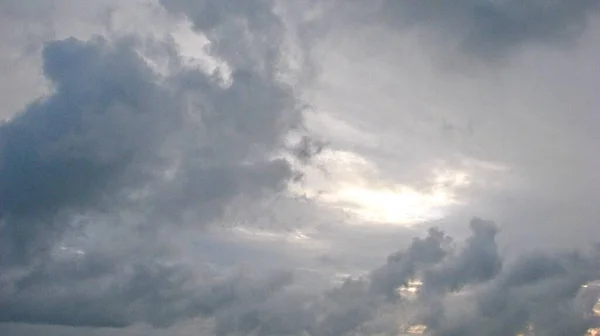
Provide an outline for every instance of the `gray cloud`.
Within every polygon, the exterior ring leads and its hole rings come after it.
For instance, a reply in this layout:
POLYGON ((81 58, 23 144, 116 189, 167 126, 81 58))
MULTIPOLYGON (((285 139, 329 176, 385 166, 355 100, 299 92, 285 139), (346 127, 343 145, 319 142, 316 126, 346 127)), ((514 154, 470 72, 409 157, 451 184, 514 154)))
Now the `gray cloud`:
MULTIPOLYGON (((320 86, 314 90, 316 109, 330 112, 323 134, 333 134, 332 147, 356 152, 378 169, 378 177, 386 183, 406 185, 427 193, 441 172, 468 174, 469 184, 455 190, 459 204, 446 208, 444 226, 447 232, 462 230, 464 221, 474 215, 495 219, 504 230, 499 242, 503 252, 542 246, 549 249, 584 244, 597 235, 596 220, 599 211, 590 200, 598 198, 595 169, 600 161, 591 144, 598 142, 592 126, 596 124, 597 96, 593 88, 598 87, 598 75, 592 71, 598 55, 598 15, 592 10, 585 30, 578 39, 569 39, 569 45, 548 43, 541 47, 533 40, 524 41, 518 47, 503 49, 502 64, 479 62, 473 58, 446 48, 452 41, 453 30, 441 30, 434 33, 445 40, 434 44, 428 34, 423 35, 422 26, 398 31, 387 24, 361 25, 360 20, 346 21, 318 48, 323 70, 320 86), (345 126, 361 133, 365 140, 350 132, 337 134, 328 130, 345 126), (446 67, 459 63, 460 67, 446 67)), ((336 14, 347 8, 338 5, 336 14)))
POLYGON ((425 292, 432 291, 429 295, 436 295, 436 291, 460 291, 463 287, 472 283, 479 283, 490 279, 494 277, 501 271, 502 264, 495 240, 497 229, 495 223, 476 218, 471 221, 470 226, 473 234, 466 242, 464 248, 439 266, 429 270, 423 275, 425 284, 423 289, 425 292))
POLYGON ((62 211, 85 209, 89 207, 101 208, 104 197, 116 198, 118 189, 132 187, 140 182, 133 179, 129 181, 123 178, 134 171, 128 167, 134 167, 142 162, 150 162, 162 143, 181 121, 181 107, 168 91, 153 83, 156 79, 150 70, 135 53, 131 45, 132 41, 124 40, 114 44, 101 39, 86 43, 73 39, 50 43, 44 50, 44 71, 55 86, 55 94, 28 106, 26 110, 0 128, 0 137, 3 149, 0 160, 0 217, 2 217, 5 246, 15 245, 20 249, 28 250, 31 243, 44 234, 52 235, 61 230, 57 225, 64 225, 65 218, 55 221, 53 217, 62 211), (163 118, 165 111, 170 111, 171 115, 163 118))
MULTIPOLYGON (((123 37, 96 37, 86 41, 71 38, 46 43, 42 53, 44 75, 52 84, 51 94, 32 103, 0 127, 0 213, 2 288, 0 295, 0 319, 5 322, 41 323, 80 326, 105 326, 122 327, 138 322, 159 326, 169 325, 180 319, 205 314, 212 315, 218 307, 237 301, 236 283, 224 282, 204 288, 189 287, 197 278, 186 265, 172 265, 168 258, 180 247, 169 243, 163 237, 170 235, 168 227, 204 227, 218 218, 233 200, 242 197, 253 202, 281 190, 294 176, 290 162, 275 157, 286 150, 284 140, 288 132, 303 121, 295 90, 276 77, 278 46, 268 43, 272 59, 255 58, 236 63, 236 55, 245 54, 252 45, 230 45, 215 52, 215 56, 228 63, 231 73, 225 85, 219 74, 209 74, 183 64, 172 41, 149 41, 133 35, 123 37), (166 75, 157 73, 139 53, 149 47, 168 59, 172 72, 166 75), (114 230, 126 235, 101 247, 94 246, 94 241, 114 230), (55 254, 65 249, 76 251, 76 256, 64 262, 55 254), (84 242, 71 250, 62 245, 70 238, 84 242), (77 236, 84 232, 92 232, 86 239, 77 236)), ((256 282, 255 287, 268 286, 267 292, 275 291, 281 281, 271 285, 268 280, 256 282)), ((277 32, 277 26, 267 23, 256 33, 277 32)), ((220 27, 237 29, 224 13, 220 27)), ((261 5, 256 9, 270 13, 272 8, 261 5)), ((243 11, 235 15, 255 15, 243 11)))
POLYGON ((163 329, 182 319, 190 319, 201 316, 214 318, 215 335, 251 334, 256 335, 352 335, 393 334, 410 324, 426 323, 432 335, 498 335, 515 334, 533 324, 539 335, 581 335, 596 322, 586 315, 597 296, 592 292, 582 292, 582 285, 600 277, 600 267, 596 253, 583 253, 527 254, 506 263, 497 256, 495 241, 496 231, 493 223, 474 218, 471 224, 472 236, 465 240, 464 245, 457 245, 441 231, 433 228, 425 238, 416 238, 409 247, 390 255, 387 263, 361 278, 345 280, 343 284, 321 292, 319 288, 307 288, 287 271, 258 275, 254 272, 215 277, 208 269, 192 272, 194 266, 164 263, 165 256, 148 254, 144 250, 135 258, 127 251, 125 260, 118 255, 84 254, 76 264, 69 258, 55 260, 3 284, 0 294, 4 308, 0 314, 0 320, 82 326, 125 327, 141 321, 163 329), (419 277, 423 282, 421 292, 413 299, 402 297, 394 290, 419 277))
POLYGON ((523 1, 507 0, 491 1, 463 0, 451 3, 441 3, 434 1, 417 1, 404 2, 383 0, 374 4, 375 9, 364 9, 365 17, 370 18, 375 17, 382 18, 390 25, 403 28, 423 28, 430 33, 457 43, 462 51, 478 56, 495 59, 525 44, 562 44, 581 35, 586 27, 589 16, 597 13, 600 8, 598 1, 594 0, 523 1))
POLYGON ((577 297, 582 285, 598 276, 598 269, 593 257, 588 258, 578 254, 561 254, 553 256, 528 255, 516 261, 494 279, 453 302, 448 304, 444 312, 447 316, 440 318, 435 335, 477 335, 481 334, 492 335, 515 334, 526 329, 531 323, 538 335, 583 335, 593 322, 579 304, 577 297), (466 312, 453 314, 449 310, 454 305, 467 305, 468 301, 475 302, 472 308, 466 309, 466 312))
POLYGON ((283 41, 285 37, 284 25, 280 17, 274 12, 275 2, 271 0, 261 0, 250 3, 243 1, 237 1, 226 3, 216 1, 160 0, 161 4, 168 10, 176 14, 181 14, 187 16, 198 30, 204 32, 213 43, 212 47, 213 51, 222 57, 234 68, 250 68, 267 76, 275 76, 283 41))
MULTIPOLYGON (((70 38, 47 43, 42 51, 43 71, 53 90, 48 96, 32 102, 0 127, 0 322, 0 329, 17 334, 11 322, 73 326, 117 327, 113 332, 98 328, 74 329, 92 333, 134 333, 139 322, 160 328, 205 317, 216 335, 396 335, 400 324, 426 323, 434 335, 504 335, 518 332, 532 322, 541 335, 577 335, 596 322, 585 316, 596 296, 579 292, 582 284, 598 277, 598 260, 583 253, 518 255, 515 250, 512 261, 501 258, 496 241, 498 230, 493 223, 476 219, 471 222, 471 236, 462 244, 454 243, 442 230, 434 229, 363 276, 325 291, 286 272, 266 272, 263 267, 233 275, 203 259, 213 252, 223 264, 245 259, 260 263, 287 258, 281 249, 261 244, 261 253, 228 247, 202 229, 214 222, 228 222, 222 215, 233 206, 239 213, 259 202, 285 188, 297 175, 289 161, 274 158, 286 149, 303 165, 320 152, 322 144, 304 136, 291 151, 284 140, 289 130, 302 128, 304 107, 294 82, 286 78, 284 50, 293 32, 277 11, 277 2, 161 0, 163 7, 179 19, 182 15, 211 42, 207 52, 228 66, 211 74, 185 66, 172 40, 150 41, 136 35, 85 40, 70 38), (421 293, 412 301, 399 296, 396 289, 416 277, 424 281, 421 293), (139 53, 150 48, 169 65, 170 74, 158 74, 139 53), (201 235, 196 252, 183 256, 186 244, 196 235, 201 235)), ((535 60, 536 71, 512 68, 519 75, 501 84, 509 86, 535 76, 541 80, 493 95, 496 86, 487 82, 463 83, 449 77, 426 77, 419 71, 431 65, 397 59, 395 52, 391 60, 405 67, 400 74, 384 63, 369 63, 365 72, 358 72, 360 93, 352 96, 377 113, 381 96, 368 96, 369 90, 383 91, 368 81, 385 73, 395 82, 410 77, 410 89, 402 99, 420 90, 435 93, 411 98, 458 109, 461 113, 423 113, 423 118, 371 113, 383 121, 377 132, 393 131, 407 136, 397 151, 390 151, 381 165, 417 186, 432 156, 462 167, 465 156, 508 162, 524 176, 536 176, 532 189, 512 200, 519 210, 508 214, 540 237, 545 207, 521 201, 526 198, 538 201, 553 185, 578 199, 594 199, 590 164, 580 182, 562 178, 568 167, 554 165, 557 161, 574 162, 586 152, 577 141, 543 147, 546 136, 529 143, 524 136, 557 134, 536 132, 550 123, 569 124, 560 114, 520 95, 542 81, 553 82, 571 78, 559 72, 540 78, 554 63, 535 60), (492 108, 491 113, 462 113, 464 106, 454 100, 477 100, 469 109, 492 108), (534 109, 532 120, 523 120, 512 104, 534 109), (468 94, 437 101, 434 96, 447 91, 451 95, 462 90, 468 94), (523 99, 499 109, 504 95, 523 99), (434 131, 422 125, 441 116, 434 131), (559 159, 537 160, 541 156, 559 155, 559 159), (437 84, 452 79, 452 85, 437 84)), ((382 2, 371 18, 387 27, 415 28, 457 44, 463 52, 485 58, 502 56, 523 46, 571 41, 584 29, 588 14, 596 12, 596 1, 506 2, 459 1, 455 4, 382 2)), ((352 266, 363 264, 394 236, 410 230, 362 228, 316 229, 316 236, 343 236, 366 248, 347 246, 331 248, 352 266)), ((18 9, 20 17, 44 18, 46 9, 23 2, 23 7, 10 7, 10 1, 2 1, 0 8, 18 9)), ((277 221, 285 221, 305 210, 321 221, 324 213, 316 206, 301 210, 291 201, 294 211, 281 207, 277 221)), ((372 49, 360 44, 361 52, 395 51, 394 39, 374 39, 372 49)), ((319 21, 306 29, 304 38, 316 39, 326 35, 330 22, 319 21)), ((491 193, 486 184, 471 193, 471 210, 490 201, 477 192, 491 193)), ((555 101, 591 99, 584 94, 571 97, 564 89, 555 101)), ((392 113, 405 108, 411 113, 422 105, 393 105, 392 113)), ((590 143, 596 138, 585 132, 577 134, 590 143)), ((337 97, 353 109, 356 100, 337 97)), ((359 67, 348 53, 350 70, 359 67)), ((552 212, 568 219, 561 207, 552 212)), ((338 41, 348 40, 348 32, 341 33, 338 41)), ((323 258, 335 267, 340 260, 323 258)), ((302 41, 302 49, 317 41, 302 41)), ((243 218, 245 225, 252 225, 253 218, 243 218)), ((412 49, 415 58, 428 58, 412 49)), ((549 205, 563 204, 553 197, 549 205)), ((539 96, 545 101, 554 91, 539 96)), ((305 58, 311 50, 300 51, 305 58)))
MULTIPOLYGON (((40 217, 50 224, 55 213, 68 210, 78 211, 91 207, 114 206, 123 193, 146 187, 149 181, 158 186, 148 201, 159 205, 159 212, 180 212, 192 205, 204 204, 204 212, 218 212, 219 206, 234 196, 265 188, 276 189, 292 176, 291 169, 286 161, 271 158, 283 144, 283 138, 288 130, 301 120, 292 90, 272 78, 266 78, 250 69, 236 69, 233 73, 231 86, 223 87, 198 70, 177 74, 168 84, 160 84, 159 79, 136 53, 133 47, 140 42, 131 37, 112 43, 99 38, 89 43, 71 39, 50 43, 44 50, 44 72, 55 88, 52 95, 28 106, 26 110, 2 126, 0 136, 3 148, 1 161, 0 209, 4 230, 25 240, 34 238, 33 231, 41 229, 40 217), (160 173, 168 168, 169 160, 181 160, 174 182, 161 183, 160 173), (202 119, 201 123, 192 124, 189 113, 202 119)), ((22 241, 16 245, 26 247, 28 242, 22 241)))
MULTIPOLYGON (((495 241, 496 229, 494 223, 475 218, 471 223, 472 236, 465 241, 464 246, 450 246, 450 239, 438 230, 430 230, 428 237, 415 239, 409 247, 391 255, 387 263, 362 278, 346 280, 343 284, 317 295, 295 291, 290 288, 268 297, 264 302, 252 302, 248 305, 237 305, 217 313, 217 335, 232 335, 236 334, 269 335, 276 333, 282 335, 353 335, 394 334, 411 324, 426 324, 431 335, 514 335, 533 325, 538 335, 582 335, 596 322, 588 316, 590 305, 582 300, 582 285, 600 276, 600 270, 595 252, 586 253, 525 254, 500 268, 503 261, 497 254, 495 241), (413 300, 399 296, 394 290, 417 278, 423 281, 422 290, 413 300)), ((597 300, 597 296, 588 294, 587 300, 597 300)))
POLYGON ((425 239, 415 238, 407 250, 398 252, 388 257, 388 263, 384 266, 373 271, 371 275, 372 287, 374 291, 383 293, 389 296, 395 296, 395 292, 397 288, 408 283, 408 281, 417 276, 419 271, 428 265, 437 264, 446 256, 449 243, 451 239, 438 229, 430 229, 428 235, 425 239))
POLYGON ((3 309, 0 315, 0 321, 41 324, 122 328, 142 322, 155 327, 168 327, 181 320, 201 316, 211 316, 222 309, 247 304, 255 304, 267 295, 271 295, 290 282, 291 275, 285 272, 260 275, 247 273, 227 276, 221 279, 203 280, 192 272, 190 265, 167 265, 157 256, 134 259, 129 254, 125 262, 100 256, 86 256, 76 261, 71 260, 57 261, 35 268, 30 273, 5 284, 0 296, 3 309), (92 260, 100 258, 106 260, 92 260))

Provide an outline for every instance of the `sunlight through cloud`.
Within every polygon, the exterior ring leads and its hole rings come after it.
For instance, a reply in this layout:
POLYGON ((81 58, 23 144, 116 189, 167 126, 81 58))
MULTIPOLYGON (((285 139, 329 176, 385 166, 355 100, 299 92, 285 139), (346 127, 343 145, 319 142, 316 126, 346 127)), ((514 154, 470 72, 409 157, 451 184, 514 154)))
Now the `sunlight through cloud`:
POLYGON ((363 220, 383 224, 410 225, 425 221, 439 219, 443 217, 447 207, 460 203, 455 193, 455 189, 468 185, 470 181, 467 173, 450 169, 435 169, 431 172, 424 173, 433 175, 432 182, 425 188, 418 189, 412 186, 385 181, 380 177, 375 166, 366 159, 354 153, 343 151, 327 150, 321 159, 326 169, 328 178, 316 178, 316 172, 307 172, 307 182, 303 189, 293 191, 297 193, 302 192, 309 196, 316 197, 319 202, 327 206, 342 210, 363 220))

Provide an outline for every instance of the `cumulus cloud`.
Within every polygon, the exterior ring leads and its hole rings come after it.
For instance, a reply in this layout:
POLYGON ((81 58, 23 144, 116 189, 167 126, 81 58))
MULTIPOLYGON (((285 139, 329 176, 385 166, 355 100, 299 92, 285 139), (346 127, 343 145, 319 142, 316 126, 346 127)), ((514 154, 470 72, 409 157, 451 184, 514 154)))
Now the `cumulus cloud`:
POLYGON ((211 78, 197 71, 174 79, 173 83, 163 84, 134 50, 135 39, 124 39, 113 43, 100 38, 89 43, 71 39, 51 43, 43 50, 45 75, 54 83, 54 94, 32 104, 23 112, 2 126, 1 133, 2 140, 0 210, 7 239, 6 247, 13 244, 26 249, 39 233, 54 231, 69 222, 62 219, 57 223, 52 219, 60 213, 113 206, 137 190, 150 188, 145 200, 161 206, 158 213, 179 212, 194 204, 211 204, 204 209, 206 213, 217 213, 222 204, 234 196, 263 188, 276 189, 293 174, 285 161, 273 158, 291 122, 288 118, 297 118, 292 93, 273 82, 268 83, 247 72, 234 73, 232 85, 225 88, 213 82, 211 78), (180 161, 169 181, 161 177, 169 167, 170 161, 180 161), (199 94, 191 111, 184 98, 197 90, 199 94), (188 126, 192 113, 204 119, 196 128, 188 126))
POLYGON ((472 236, 459 245, 438 229, 431 229, 425 238, 415 238, 410 246, 390 255, 386 264, 359 278, 349 278, 340 285, 323 291, 307 288, 289 272, 258 274, 254 272, 235 273, 225 276, 211 275, 208 268, 195 273, 192 265, 164 263, 164 256, 148 254, 156 248, 136 254, 129 252, 123 256, 91 253, 78 255, 78 263, 65 256, 56 256, 52 263, 40 265, 27 273, 4 275, 1 295, 3 307, 0 317, 1 321, 56 324, 79 326, 123 327, 142 322, 158 327, 167 327, 182 319, 205 317, 214 319, 214 334, 219 335, 249 334, 256 335, 355 335, 396 334, 411 325, 424 324, 431 335, 500 335, 515 334, 533 326, 538 335, 582 335, 597 322, 590 315, 590 299, 597 299, 594 293, 582 293, 582 286, 600 276, 597 251, 523 255, 511 261, 504 261, 498 255, 495 241, 496 229, 494 223, 475 218, 471 223, 472 236), (413 297, 405 297, 401 290, 416 280, 422 280, 413 297))
POLYGON ((174 101, 167 92, 156 85, 152 74, 125 40, 114 46, 103 40, 87 43, 71 39, 49 44, 44 51, 44 69, 48 78, 55 82, 55 94, 32 104, 23 112, 1 127, 2 150, 0 162, 2 171, 0 199, 4 246, 14 246, 11 252, 28 253, 31 243, 38 238, 56 230, 55 225, 64 225, 64 219, 54 224, 53 217, 60 211, 98 205, 103 193, 115 190, 118 179, 129 164, 155 151, 161 139, 155 135, 165 133, 172 123, 177 123, 177 106, 172 106, 174 101), (174 110, 173 118, 159 119, 164 110, 174 110))
MULTIPOLYGON (((132 29, 115 28, 113 14, 119 12, 119 3, 106 0, 84 11, 69 0, 55 0, 56 10, 29 2, 0 1, 0 8, 27 21, 36 21, 34 35, 26 49, 33 55, 40 51, 41 72, 50 85, 48 93, 13 113, 0 126, 0 333, 10 323, 89 327, 96 332, 105 327, 116 328, 116 333, 129 333, 133 325, 144 324, 170 334, 172 325, 195 322, 216 335, 395 335, 412 325, 424 324, 432 335, 511 335, 533 326, 538 335, 580 335, 599 321, 588 314, 598 294, 581 290, 582 285, 600 277, 597 251, 502 256, 496 241, 500 231, 494 223, 477 218, 470 221, 470 238, 458 242, 436 227, 389 256, 386 262, 342 283, 323 287, 318 269, 272 270, 268 262, 286 260, 289 249, 264 245, 259 256, 246 249, 220 242, 210 229, 224 225, 254 225, 250 215, 271 208, 281 217, 268 223, 296 221, 306 211, 317 221, 329 221, 332 209, 324 210, 317 198, 300 206, 281 192, 303 176, 299 169, 322 151, 325 143, 315 140, 306 124, 306 78, 313 79, 320 60, 310 49, 328 36, 343 42, 381 35, 358 34, 366 21, 386 31, 385 38, 375 39, 368 53, 389 48, 396 63, 397 31, 416 32, 457 46, 462 54, 492 60, 528 45, 572 42, 585 28, 590 14, 598 11, 598 1, 458 1, 451 5, 429 1, 409 2, 394 1, 328 3, 274 1, 162 0, 142 3, 166 21, 190 24, 193 35, 207 41, 197 49, 211 62, 198 66, 187 61, 172 31, 150 37, 132 29), (79 33, 80 29, 51 31, 62 16, 76 17, 80 11, 103 27, 100 35, 79 33), (233 272, 229 264, 253 258, 251 267, 233 272), (356 30, 335 31, 346 13, 361 16, 340 26, 356 30), (286 199, 275 203, 275 195, 286 199)), ((462 167, 506 173, 509 164, 540 176, 550 174, 539 185, 561 175, 548 168, 537 174, 540 165, 528 155, 543 146, 531 144, 532 152, 512 153, 497 137, 498 129, 483 129, 466 114, 464 126, 443 112, 441 126, 433 130, 423 126, 440 115, 435 109, 443 110, 465 97, 455 93, 469 87, 458 80, 447 101, 417 94, 410 99, 434 105, 421 119, 396 113, 398 109, 417 110, 419 106, 390 101, 392 114, 379 113, 381 96, 397 95, 368 84, 380 77, 395 83, 412 76, 402 99, 417 91, 440 93, 450 86, 437 84, 441 77, 428 71, 426 81, 419 71, 398 74, 384 62, 374 62, 358 72, 360 83, 354 99, 338 98, 349 124, 341 130, 368 140, 355 146, 367 151, 381 145, 400 148, 401 155, 391 150, 377 168, 402 166, 395 178, 413 183, 416 191, 428 186, 422 179, 423 167, 431 168, 431 158, 461 163, 462 167), (360 103, 369 108, 367 115, 381 118, 373 135, 354 128, 351 112, 360 103), (460 133, 477 140, 477 145, 463 146, 447 139, 460 133), (407 136, 410 141, 386 142, 389 129, 407 136), (489 163, 515 157, 526 162, 489 163)), ((318 246, 321 263, 333 269, 349 259, 368 260, 405 229, 350 228, 343 225, 314 229, 325 240, 353 237, 357 246, 318 246)), ((402 64, 405 68, 430 69, 420 51, 411 50, 415 63, 402 64)), ((519 118, 503 120, 489 112, 488 124, 510 125, 519 118)), ((347 52, 344 72, 360 68, 347 52)), ((468 171, 456 184, 467 189, 472 181, 468 171)), ((523 147, 523 136, 508 139, 510 148, 523 147)), ((465 90, 472 97, 495 86, 486 82, 479 90, 465 90)), ((435 176, 438 184, 452 184, 447 176, 435 176)), ((345 53, 346 49, 326 49, 323 54, 345 53)), ((507 83, 520 82, 522 69, 512 70, 520 73, 507 83)), ((313 238, 297 233, 309 246, 313 238)), ((478 101, 492 106, 499 98, 478 101)), ((582 153, 569 149, 567 159, 582 153)), ((535 217, 527 219, 537 231, 535 217)), ((14 45, 22 47, 19 34, 14 45)))
POLYGON ((464 247, 454 256, 450 258, 440 266, 429 270, 423 275, 425 284, 424 291, 432 291, 434 296, 437 291, 459 291, 465 286, 471 283, 477 283, 491 279, 500 272, 502 265, 495 239, 497 231, 495 223, 476 218, 471 221, 470 226, 473 234, 466 242, 464 247))
POLYGON ((594 319, 585 315, 591 312, 583 310, 576 294, 581 291, 582 285, 598 276, 598 266, 593 256, 587 257, 574 252, 556 255, 527 255, 517 260, 493 279, 474 289, 460 298, 449 299, 443 312, 444 316, 439 315, 433 329, 440 335, 476 335, 480 334, 493 335, 515 334, 526 331, 531 325, 537 335, 583 335, 592 325, 594 319), (451 312, 452 306, 469 306, 468 302, 474 302, 470 307, 461 312, 451 312))
POLYGON ((396 289, 402 285, 406 285, 408 281, 417 276, 417 272, 426 265, 437 264, 446 256, 450 239, 441 231, 437 229, 430 229, 427 237, 423 239, 416 237, 406 251, 400 251, 388 257, 388 263, 384 266, 373 271, 371 277, 373 290, 384 293, 389 296, 395 296, 396 289))
POLYGON ((583 335, 595 322, 581 296, 582 286, 600 276, 597 251, 544 254, 537 253, 524 255, 507 263, 498 256, 495 242, 496 228, 494 223, 476 218, 471 221, 472 236, 459 246, 451 242, 450 238, 437 229, 432 229, 426 238, 416 238, 410 246, 391 255, 386 264, 359 278, 346 280, 339 286, 317 295, 299 292, 291 287, 271 295, 263 302, 248 302, 217 313, 216 335, 250 334, 255 335, 354 335, 397 334, 412 325, 426 325, 429 335, 515 335, 533 326, 537 335, 583 335), (398 290, 418 278, 423 282, 414 298, 403 297, 398 290))
MULTIPOLYGON (((202 289, 190 287, 198 277, 187 265, 169 262, 173 250, 180 247, 156 237, 169 232, 168 227, 205 227, 218 218, 232 201, 241 198, 254 201, 281 191, 295 175, 289 160, 281 159, 287 133, 302 123, 301 104, 294 89, 277 77, 279 46, 272 39, 268 42, 270 58, 235 58, 252 51, 254 44, 231 43, 222 49, 214 38, 213 57, 226 63, 230 73, 207 72, 187 65, 182 61, 172 40, 148 40, 134 34, 124 36, 96 37, 86 40, 71 38, 47 42, 42 50, 43 72, 53 87, 50 94, 30 103, 26 108, 0 126, 0 214, 2 286, 0 293, 1 320, 16 322, 98 326, 125 326, 138 322, 167 326, 179 318, 212 312, 211 299, 218 306, 235 299, 231 284, 223 283, 197 294, 202 289), (167 57, 170 73, 158 73, 144 53, 152 49, 154 57, 167 57), (102 235, 114 237, 113 231, 126 235, 117 241, 107 241, 107 246, 93 246, 102 235), (65 247, 64 242, 70 239, 84 241, 83 246, 65 247), (61 251, 72 251, 76 256, 62 260, 61 251)), ((263 22, 259 32, 243 32, 252 39, 268 32, 280 33, 270 4, 258 5, 233 14, 240 17, 271 16, 274 22, 263 22)), ((224 7, 221 16, 213 23, 228 32, 238 28, 224 7)), ((210 36, 211 26, 200 26, 195 23, 210 36)), ((270 286, 267 279, 256 286, 270 286)))

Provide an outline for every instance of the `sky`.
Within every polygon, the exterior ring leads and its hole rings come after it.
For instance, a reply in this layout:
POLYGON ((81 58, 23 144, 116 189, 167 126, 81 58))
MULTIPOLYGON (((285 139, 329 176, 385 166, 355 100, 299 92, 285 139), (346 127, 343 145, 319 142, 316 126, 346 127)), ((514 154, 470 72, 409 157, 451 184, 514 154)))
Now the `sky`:
POLYGON ((584 335, 589 328, 600 327, 600 318, 590 313, 600 293, 600 190, 599 111, 600 65, 600 2, 596 0, 457 0, 452 2, 375 0, 92 0, 0 0, 0 269, 0 335, 51 335, 261 335, 344 336, 404 335, 410 326, 424 326, 432 336, 501 336, 523 334, 532 325, 536 336, 584 335))

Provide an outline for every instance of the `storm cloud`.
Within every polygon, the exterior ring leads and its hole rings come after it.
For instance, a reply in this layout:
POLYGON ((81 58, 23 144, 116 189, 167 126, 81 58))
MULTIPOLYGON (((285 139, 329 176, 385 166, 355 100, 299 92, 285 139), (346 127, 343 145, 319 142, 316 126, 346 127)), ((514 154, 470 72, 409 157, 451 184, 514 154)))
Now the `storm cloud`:
MULTIPOLYGON (((167 262, 173 246, 156 239, 168 226, 203 228, 219 217, 234 199, 245 198, 255 200, 279 192, 295 175, 289 162, 280 156, 286 151, 285 136, 302 122, 300 103, 292 87, 276 78, 274 71, 278 47, 271 43, 274 57, 269 61, 270 73, 257 66, 258 59, 236 65, 229 60, 228 73, 208 72, 184 64, 171 40, 160 41, 130 34, 109 39, 99 36, 86 41, 73 38, 47 42, 42 49, 43 73, 52 86, 49 95, 39 98, 0 126, 0 198, 2 290, 0 297, 3 321, 92 326, 126 326, 136 322, 163 325, 210 308, 201 308, 209 299, 198 299, 184 288, 196 278, 185 266, 167 262), (111 236, 112 229, 127 235, 123 242, 110 241, 110 246, 65 247, 65 241, 91 230, 111 236), (166 57, 171 68, 168 74, 160 73, 143 52, 153 50, 152 56, 166 57)), ((217 58, 247 53, 249 46, 230 46, 231 50, 214 52, 217 58)), ((215 297, 215 306, 231 299, 215 297)), ((271 7, 259 7, 261 11, 270 11, 271 7)))
POLYGON ((4 246, 14 244, 25 250, 44 229, 54 233, 69 222, 62 219, 57 224, 54 217, 61 213, 101 209, 127 201, 127 196, 153 184, 152 191, 162 194, 146 198, 162 207, 159 212, 182 211, 168 206, 184 207, 195 202, 206 203, 210 200, 218 200, 204 212, 218 213, 219 206, 235 195, 263 188, 276 189, 292 176, 291 168, 282 160, 271 158, 285 132, 287 117, 295 114, 294 101, 289 92, 255 78, 251 73, 234 72, 232 85, 224 89, 200 72, 191 73, 172 84, 159 85, 159 79, 133 49, 134 39, 126 39, 113 43, 99 38, 95 41, 85 42, 72 39, 50 43, 44 50, 44 68, 47 78, 53 81, 55 91, 52 95, 32 104, 23 112, 2 126, 1 211, 4 229, 11 237, 4 246), (209 98, 196 102, 206 104, 190 113, 204 113, 205 123, 195 128, 189 127, 190 112, 184 104, 184 95, 201 89, 209 98), (161 174, 168 168, 169 160, 183 161, 173 181, 161 181, 161 174), (235 136, 222 141, 216 138, 227 132, 235 132, 235 136), (240 124, 236 115, 253 115, 240 124), (186 148, 172 146, 183 141, 186 148), (250 148, 250 142, 263 149, 250 148), (243 164, 244 160, 252 160, 252 164, 243 164))
POLYGON ((421 328, 434 336, 579 335, 600 324, 592 310, 599 298, 595 280, 600 279, 599 249, 591 243, 597 239, 597 134, 597 38, 599 2, 594 0, 520 1, 421 1, 137 0, 130 2, 99 0, 85 5, 73 0, 55 0, 43 7, 32 1, 0 1, 0 66, 6 78, 1 85, 0 128, 0 333, 9 335, 89 333, 96 335, 284 335, 323 336, 396 335, 421 328))
POLYGON ((498 256, 495 241, 496 228, 495 223, 476 218, 471 221, 472 235, 462 243, 450 243, 451 239, 439 230, 433 228, 425 238, 416 238, 410 246, 391 255, 387 263, 365 276, 347 280, 337 287, 329 289, 318 295, 309 295, 291 287, 271 295, 263 302, 236 305, 217 313, 216 334, 291 335, 371 335, 380 333, 394 335, 406 331, 410 325, 426 325, 429 335, 515 335, 533 326, 536 335, 583 335, 590 328, 598 324, 582 296, 584 285, 600 276, 597 251, 592 248, 582 252, 569 252, 550 254, 533 253, 522 255, 508 262, 498 256), (403 297, 398 290, 419 278, 422 282, 414 298, 403 297))

